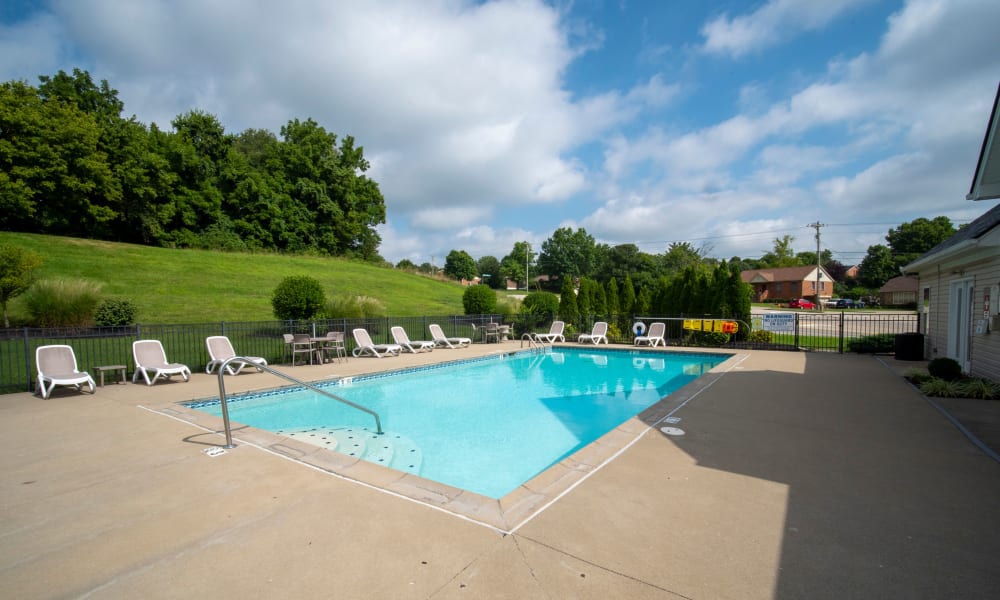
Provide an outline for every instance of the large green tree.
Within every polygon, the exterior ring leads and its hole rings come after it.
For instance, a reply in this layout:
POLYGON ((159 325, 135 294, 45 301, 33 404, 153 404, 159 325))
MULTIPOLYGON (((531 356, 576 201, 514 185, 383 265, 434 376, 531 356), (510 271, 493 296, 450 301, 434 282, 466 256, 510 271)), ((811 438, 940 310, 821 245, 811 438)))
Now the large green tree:
POLYGON ((582 228, 578 228, 575 232, 568 228, 560 228, 555 231, 551 237, 542 243, 542 248, 538 260, 538 267, 540 272, 551 277, 567 276, 571 277, 590 276, 593 270, 595 253, 595 240, 582 228))
POLYGON ((444 268, 444 274, 453 279, 460 280, 472 280, 477 274, 477 267, 476 262, 469 253, 463 250, 451 250, 447 256, 444 268))
POLYGON ((535 253, 531 251, 531 247, 528 241, 519 241, 514 244, 511 252, 501 260, 500 272, 504 279, 513 281, 519 283, 523 282, 527 283, 530 273, 526 273, 526 268, 529 272, 536 258, 535 253))

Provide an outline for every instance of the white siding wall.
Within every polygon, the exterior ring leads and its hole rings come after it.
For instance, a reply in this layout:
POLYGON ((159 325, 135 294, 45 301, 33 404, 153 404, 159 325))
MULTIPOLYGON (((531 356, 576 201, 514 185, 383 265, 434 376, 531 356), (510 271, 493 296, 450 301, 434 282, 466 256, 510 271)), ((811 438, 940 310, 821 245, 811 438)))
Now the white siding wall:
MULTIPOLYGON (((975 376, 984 377, 1000 382, 1000 331, 995 330, 985 335, 972 335, 972 363, 971 374, 975 376)), ((973 322, 983 319, 983 308, 984 296, 989 293, 992 286, 1000 285, 1000 257, 990 263, 984 264, 973 271, 975 282, 973 317, 973 322)), ((996 306, 996 300, 991 297, 991 303, 996 306)))

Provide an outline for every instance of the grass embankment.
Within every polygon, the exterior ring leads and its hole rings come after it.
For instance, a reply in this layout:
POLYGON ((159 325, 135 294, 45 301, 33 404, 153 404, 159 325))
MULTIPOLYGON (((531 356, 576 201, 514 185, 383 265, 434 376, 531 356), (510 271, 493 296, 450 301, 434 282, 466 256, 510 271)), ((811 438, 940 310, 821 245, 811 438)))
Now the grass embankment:
MULTIPOLYGON (((295 275, 307 275, 319 280, 328 298, 340 294, 372 296, 383 302, 388 316, 404 316, 461 314, 463 287, 454 283, 344 259, 270 254, 240 254, 188 249, 171 249, 53 236, 0 232, 0 244, 12 244, 37 252, 45 260, 36 275, 45 278, 82 278, 100 283, 105 296, 129 298, 138 306, 138 321, 142 323, 188 323, 222 321, 257 321, 274 319, 270 302, 272 291, 284 277, 295 275)), ((27 314, 18 297, 10 305, 12 324, 26 322, 27 314)))

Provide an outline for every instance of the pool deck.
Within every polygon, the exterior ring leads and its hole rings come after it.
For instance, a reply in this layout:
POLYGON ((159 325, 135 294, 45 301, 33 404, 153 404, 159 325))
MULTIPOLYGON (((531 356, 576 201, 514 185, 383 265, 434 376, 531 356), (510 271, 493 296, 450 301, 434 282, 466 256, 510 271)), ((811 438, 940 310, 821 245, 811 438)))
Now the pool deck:
MULTIPOLYGON (((682 395, 670 408, 685 436, 666 436, 655 427, 545 503, 506 517, 502 528, 447 509, 295 461, 259 442, 249 430, 236 430, 237 447, 213 457, 204 451, 222 444, 222 436, 166 414, 177 402, 218 395, 217 378, 197 371, 189 383, 106 385, 93 396, 59 388, 48 401, 25 393, 0 396, 0 462, 3 474, 0 519, 0 598, 230 598, 734 598, 989 598, 1000 588, 1000 464, 976 446, 897 373, 910 364, 869 356, 751 351, 682 395)), ((497 345, 382 359, 352 359, 346 363, 279 368, 300 379, 315 380, 495 353, 497 345)), ((268 373, 227 377, 227 391, 273 388, 283 383, 268 373)))

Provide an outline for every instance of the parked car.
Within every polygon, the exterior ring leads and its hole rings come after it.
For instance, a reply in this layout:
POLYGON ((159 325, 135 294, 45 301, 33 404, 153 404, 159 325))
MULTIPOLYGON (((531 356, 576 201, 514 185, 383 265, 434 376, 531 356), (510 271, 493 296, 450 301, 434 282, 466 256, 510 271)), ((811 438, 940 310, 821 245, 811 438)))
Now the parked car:
POLYGON ((863 301, 850 299, 838 299, 836 304, 836 308, 842 308, 846 309, 855 308, 864 308, 865 304, 863 301))
POLYGON ((807 310, 816 309, 816 304, 806 299, 800 298, 789 302, 789 307, 792 308, 806 309, 807 310))

